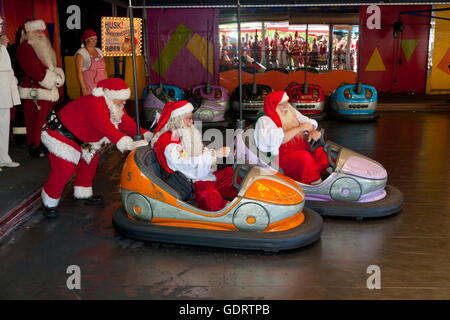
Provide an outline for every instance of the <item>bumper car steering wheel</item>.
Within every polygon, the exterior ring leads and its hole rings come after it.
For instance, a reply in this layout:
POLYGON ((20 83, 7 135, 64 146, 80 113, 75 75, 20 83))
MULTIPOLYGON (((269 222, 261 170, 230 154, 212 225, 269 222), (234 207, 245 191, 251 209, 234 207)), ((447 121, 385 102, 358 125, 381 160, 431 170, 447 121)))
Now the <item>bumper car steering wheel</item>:
MULTIPOLYGON (((317 140, 313 140, 310 144, 310 150, 311 152, 318 148, 319 147, 323 147, 324 150, 327 155, 328 162, 330 166, 334 169, 336 168, 336 161, 339 151, 339 149, 337 145, 326 143, 324 139, 324 131, 323 127, 320 131, 321 137, 317 140)), ((309 134, 306 130, 304 133, 305 139, 308 139, 309 134)))

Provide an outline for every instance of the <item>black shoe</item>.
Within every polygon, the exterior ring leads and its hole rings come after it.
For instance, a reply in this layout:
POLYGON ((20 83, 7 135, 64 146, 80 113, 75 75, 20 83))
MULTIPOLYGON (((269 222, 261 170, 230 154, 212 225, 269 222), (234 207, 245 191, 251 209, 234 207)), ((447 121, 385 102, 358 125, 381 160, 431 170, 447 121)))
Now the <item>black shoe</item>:
POLYGON ((32 144, 28 146, 30 155, 35 158, 39 158, 40 156, 41 151, 40 151, 38 147, 37 148, 33 142, 32 144))
POLYGON ((44 214, 47 218, 54 219, 52 218, 57 218, 59 215, 57 208, 58 207, 46 207, 45 205, 43 206, 44 210, 44 214))
POLYGON ((79 199, 75 198, 75 202, 79 205, 86 205, 99 206, 103 205, 103 200, 101 196, 90 196, 92 197, 79 199))
POLYGON ((48 149, 41 143, 40 142, 38 149, 40 152, 40 153, 47 154, 49 153, 48 149))

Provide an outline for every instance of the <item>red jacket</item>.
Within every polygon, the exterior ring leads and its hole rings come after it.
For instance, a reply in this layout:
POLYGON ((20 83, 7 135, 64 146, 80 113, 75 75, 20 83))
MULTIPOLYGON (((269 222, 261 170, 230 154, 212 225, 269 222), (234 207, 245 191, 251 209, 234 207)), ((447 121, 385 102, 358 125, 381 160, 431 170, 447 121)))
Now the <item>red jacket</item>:
MULTIPOLYGON (((113 144, 117 144, 120 139, 127 135, 133 137, 137 132, 136 122, 126 114, 125 109, 120 122, 117 127, 112 122, 110 118, 110 112, 104 98, 91 95, 86 95, 74 100, 66 105, 58 114, 61 121, 67 129, 73 133, 77 138, 84 142, 93 143, 100 141, 104 137, 108 138, 113 144)), ((141 128, 141 135, 148 131, 141 128)))
POLYGON ((20 82, 19 91, 21 99, 32 99, 31 90, 30 88, 36 88, 37 98, 39 100, 56 102, 59 98, 59 92, 57 88, 63 85, 65 78, 64 73, 61 68, 54 67, 50 68, 48 67, 39 59, 32 46, 25 39, 19 46, 16 52, 16 56, 20 66, 24 73, 24 75, 20 82))
MULTIPOLYGON (((104 97, 96 97, 92 95, 87 95, 76 99, 66 105, 58 114, 58 116, 63 125, 76 137, 83 142, 91 144, 91 156, 88 151, 83 149, 72 140, 70 140, 56 131, 48 129, 42 132, 41 139, 50 152, 63 159, 77 164, 81 155, 88 163, 95 152, 100 148, 102 144, 112 142, 122 152, 126 151, 127 144, 133 141, 131 137, 137 134, 137 129, 135 121, 127 115, 124 109, 120 120, 117 124, 112 122, 109 109, 104 97)), ((144 136, 148 131, 141 128, 140 131, 144 136)))

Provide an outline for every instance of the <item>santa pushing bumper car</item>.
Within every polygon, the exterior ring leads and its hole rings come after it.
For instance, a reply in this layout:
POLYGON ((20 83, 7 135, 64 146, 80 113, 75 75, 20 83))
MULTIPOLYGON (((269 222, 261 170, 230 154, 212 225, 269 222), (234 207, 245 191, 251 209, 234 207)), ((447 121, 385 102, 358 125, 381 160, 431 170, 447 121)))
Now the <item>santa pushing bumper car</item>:
POLYGON ((57 206, 65 186, 75 172, 76 176, 74 184, 74 197, 78 202, 86 204, 101 204, 101 198, 93 196, 92 185, 99 159, 97 153, 103 144, 114 143, 121 152, 132 150, 139 146, 147 145, 153 134, 141 128, 145 140, 135 141, 130 136, 136 135, 137 129, 135 121, 126 114, 124 107, 125 102, 130 96, 130 90, 122 79, 113 78, 102 80, 93 90, 92 94, 80 97, 67 104, 60 110, 53 110, 42 129, 41 140, 49 151, 49 158, 51 169, 49 177, 42 190, 42 199, 44 206, 44 212, 47 217, 53 218, 58 216, 57 206))

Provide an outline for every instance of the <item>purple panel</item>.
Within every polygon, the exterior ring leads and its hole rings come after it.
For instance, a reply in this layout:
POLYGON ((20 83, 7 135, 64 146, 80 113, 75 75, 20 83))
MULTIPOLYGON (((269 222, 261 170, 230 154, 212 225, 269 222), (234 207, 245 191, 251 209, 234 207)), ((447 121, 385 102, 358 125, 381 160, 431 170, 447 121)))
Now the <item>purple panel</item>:
POLYGON ((216 85, 211 85, 211 93, 207 94, 203 91, 205 87, 205 85, 198 85, 194 87, 193 86, 192 90, 195 94, 195 90, 200 89, 201 89, 200 94, 201 97, 206 99, 220 103, 221 102, 225 102, 229 101, 229 95, 228 90, 224 87, 216 85), (215 96, 215 92, 216 88, 222 92, 222 95, 220 99, 216 99, 215 96))
POLYGON ((385 169, 371 161, 362 158, 356 157, 350 157, 344 164, 342 168, 342 172, 345 173, 371 179, 383 179, 387 177, 387 173, 385 169))
MULTIPOLYGON (((159 23, 160 39, 160 47, 161 53, 169 38, 180 24, 192 30, 192 34, 164 74, 162 78, 163 83, 177 86, 184 90, 200 83, 206 82, 206 70, 203 66, 186 47, 187 44, 194 34, 197 33, 206 39, 207 34, 206 32, 207 22, 209 19, 209 29, 210 41, 214 43, 214 50, 213 54, 214 60, 214 75, 210 75, 209 79, 211 84, 218 84, 219 80, 219 50, 218 21, 219 13, 218 9, 148 9, 147 13, 148 19, 148 36, 149 50, 148 54, 150 67, 156 61, 158 56, 157 43, 157 23, 159 23)), ((159 74, 153 70, 150 70, 151 84, 159 83, 159 74)))

